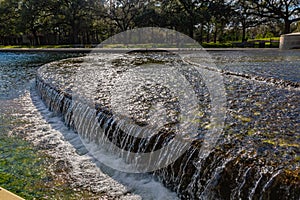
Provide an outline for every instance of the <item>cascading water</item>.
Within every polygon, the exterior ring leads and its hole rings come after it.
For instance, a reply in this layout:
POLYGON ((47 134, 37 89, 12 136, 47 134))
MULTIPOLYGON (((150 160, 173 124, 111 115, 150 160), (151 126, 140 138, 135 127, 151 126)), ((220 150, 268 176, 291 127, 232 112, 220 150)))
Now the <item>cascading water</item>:
MULTIPOLYGON (((196 94, 197 102, 197 117, 192 120, 197 122, 197 134, 191 133, 191 137, 186 137, 190 141, 187 146, 181 146, 182 143, 172 143, 173 153, 185 150, 176 161, 161 169, 150 170, 162 183, 176 192, 181 199, 299 199, 300 195, 299 140, 299 91, 296 84, 289 89, 284 85, 277 87, 279 82, 274 85, 237 76, 233 73, 224 73, 224 80, 227 96, 227 115, 225 121, 224 131, 220 133, 217 143, 204 157, 201 149, 205 136, 211 128, 208 117, 211 112, 209 94, 201 76, 188 66, 180 68, 180 72, 189 82, 196 94)), ((148 67, 154 65, 168 65, 173 66, 179 63, 184 66, 176 55, 165 53, 135 54, 119 55, 100 54, 84 58, 65 60, 49 64, 39 69, 36 81, 37 90, 47 106, 54 112, 61 115, 66 125, 75 130, 80 136, 94 156, 101 161, 105 160, 107 166, 123 167, 125 171, 137 166, 137 169, 150 169, 151 158, 142 162, 130 153, 146 153, 158 150, 170 143, 178 133, 176 128, 179 120, 178 113, 180 109, 177 98, 172 99, 172 93, 165 88, 150 82, 144 88, 136 88, 138 96, 130 97, 132 107, 128 108, 131 116, 124 118, 114 115, 113 109, 116 104, 112 104, 113 84, 123 73, 144 64, 148 67), (158 130, 158 134, 153 135, 153 130, 143 128, 147 122, 151 109, 157 109, 164 114, 167 113, 166 126, 158 130), (101 73, 96 76, 98 81, 92 80, 82 87, 75 84, 79 76, 73 72, 91 68, 96 58, 101 67, 101 73), (154 102, 158 104, 153 108, 149 105, 154 102), (87 91, 84 87, 91 87, 87 91), (149 137, 140 137, 145 134, 149 137)), ((166 155, 161 151, 158 163, 173 159, 171 155, 166 155)), ((190 64, 196 60, 185 58, 190 64)))

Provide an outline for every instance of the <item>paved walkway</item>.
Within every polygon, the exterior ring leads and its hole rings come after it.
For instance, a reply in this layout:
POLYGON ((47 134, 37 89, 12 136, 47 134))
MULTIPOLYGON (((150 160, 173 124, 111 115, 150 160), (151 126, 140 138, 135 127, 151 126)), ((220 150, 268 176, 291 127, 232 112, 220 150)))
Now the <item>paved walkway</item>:
MULTIPOLYGON (((53 52, 80 53, 88 53, 92 52, 103 53, 124 53, 135 49, 119 48, 0 48, 0 52, 53 52)), ((206 48, 202 49, 198 49, 198 50, 217 51, 282 51, 278 48, 206 48)), ((196 49, 188 49, 172 48, 164 49, 166 48, 162 48, 157 50, 166 50, 175 52, 180 51, 193 51, 196 49)), ((141 49, 144 50, 155 50, 153 49, 141 49)))

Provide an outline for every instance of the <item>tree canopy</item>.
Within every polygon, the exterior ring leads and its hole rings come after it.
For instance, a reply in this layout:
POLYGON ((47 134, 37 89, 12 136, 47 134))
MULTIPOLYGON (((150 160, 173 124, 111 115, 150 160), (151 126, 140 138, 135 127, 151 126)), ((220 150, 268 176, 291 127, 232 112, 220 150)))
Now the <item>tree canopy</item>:
POLYGON ((287 33, 297 29, 300 18, 300 0, 141 0, 46 0, 42 1, 38 0, 0 0, 0 44, 4 45, 30 43, 31 45, 48 44, 88 44, 99 43, 109 37, 117 33, 138 27, 148 27, 153 26, 170 28, 186 34, 200 42, 204 41, 208 41, 240 40, 244 41, 249 37, 253 37, 258 34, 279 36, 280 34, 287 33))

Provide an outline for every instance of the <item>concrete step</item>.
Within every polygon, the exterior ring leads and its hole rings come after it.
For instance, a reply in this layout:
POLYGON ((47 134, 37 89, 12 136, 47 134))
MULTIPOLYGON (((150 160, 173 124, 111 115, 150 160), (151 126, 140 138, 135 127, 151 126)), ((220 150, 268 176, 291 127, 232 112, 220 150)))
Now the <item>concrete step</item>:
POLYGON ((0 187, 0 200, 24 200, 24 199, 4 189, 0 187))

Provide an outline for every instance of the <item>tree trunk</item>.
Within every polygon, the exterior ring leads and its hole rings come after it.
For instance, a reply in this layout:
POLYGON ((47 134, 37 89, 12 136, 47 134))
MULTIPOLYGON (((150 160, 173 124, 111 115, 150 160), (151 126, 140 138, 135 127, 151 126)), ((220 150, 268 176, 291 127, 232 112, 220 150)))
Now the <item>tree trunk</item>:
POLYGON ((284 34, 286 34, 290 33, 290 28, 291 22, 287 19, 285 19, 284 22, 285 25, 284 34))
POLYGON ((219 39, 218 37, 219 42, 224 42, 224 37, 223 39, 224 34, 225 22, 222 21, 221 24, 219 31, 219 39))
POLYGON ((76 24, 74 20, 72 20, 71 25, 71 34, 70 38, 71 37, 70 39, 72 44, 78 44, 78 30, 76 26, 76 24))
POLYGON ((96 29, 95 35, 96 39, 96 43, 99 44, 100 42, 98 32, 96 29))
POLYGON ((77 44, 78 42, 78 35, 77 31, 75 27, 72 27, 72 34, 71 38, 72 36, 71 41, 72 44, 77 44))
POLYGON ((210 26, 208 23, 207 28, 208 26, 207 30, 207 34, 206 41, 208 44, 210 41, 210 26))
POLYGON ((217 35, 218 29, 216 24, 214 34, 214 43, 218 42, 217 41, 217 35))
POLYGON ((203 24, 201 24, 200 31, 200 36, 199 41, 201 45, 203 42, 203 24))
POLYGON ((194 25, 193 20, 191 20, 189 26, 189 37, 194 38, 194 25))
POLYGON ((245 42, 246 40, 246 26, 243 25, 242 30, 242 42, 245 42))
POLYGON ((193 25, 190 25, 189 30, 189 35, 192 39, 194 36, 194 29, 193 25))
POLYGON ((91 35, 89 31, 86 31, 87 37, 87 43, 90 44, 91 44, 91 38, 92 32, 91 35))
POLYGON ((40 43, 39 44, 39 39, 36 31, 34 30, 33 29, 32 33, 34 37, 33 44, 34 45, 39 45, 40 43))

